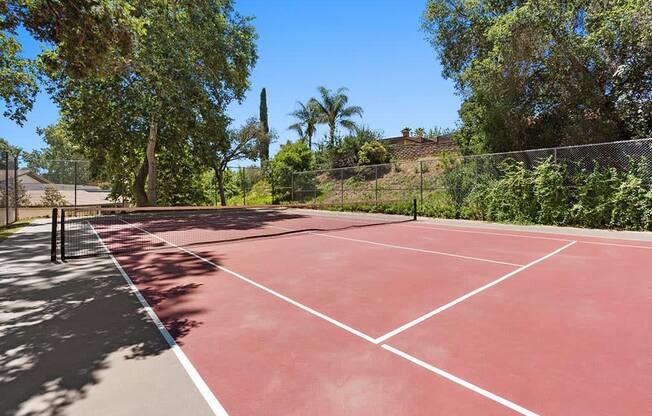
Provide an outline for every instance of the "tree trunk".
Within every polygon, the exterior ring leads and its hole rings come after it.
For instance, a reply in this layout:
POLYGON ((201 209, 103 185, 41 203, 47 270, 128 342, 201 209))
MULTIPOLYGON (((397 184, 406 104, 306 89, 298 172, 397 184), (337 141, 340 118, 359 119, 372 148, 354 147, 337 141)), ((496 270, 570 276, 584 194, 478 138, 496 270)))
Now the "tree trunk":
POLYGON ((329 122, 330 135, 329 140, 330 138, 330 146, 331 148, 335 146, 335 125, 334 123, 330 124, 329 122))
POLYGON ((134 183, 134 193, 136 200, 137 206, 148 206, 148 200, 147 195, 145 191, 145 182, 147 177, 148 169, 148 165, 147 158, 145 158, 138 171, 135 176, 134 183))
POLYGON ((150 119, 149 128, 149 134, 146 152, 148 165, 147 180, 147 198, 150 206, 157 206, 157 165, 155 152, 158 130, 158 122, 155 116, 153 114, 150 119))
POLYGON ((226 206, 226 201, 224 189, 224 185, 223 180, 224 180, 223 173, 224 173, 220 168, 216 167, 215 166, 214 171, 217 179, 218 191, 220 199, 220 205, 222 206, 226 206))

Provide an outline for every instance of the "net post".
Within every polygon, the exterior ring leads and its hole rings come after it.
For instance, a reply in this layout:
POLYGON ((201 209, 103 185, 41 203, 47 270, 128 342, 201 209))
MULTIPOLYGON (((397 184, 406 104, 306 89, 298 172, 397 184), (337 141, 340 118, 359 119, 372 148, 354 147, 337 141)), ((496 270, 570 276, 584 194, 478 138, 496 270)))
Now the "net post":
POLYGON ((413 210, 412 208, 413 214, 413 220, 416 221, 417 219, 417 200, 415 197, 413 200, 413 210))
POLYGON ((51 262, 57 262, 57 235, 58 213, 58 208, 52 208, 51 241, 51 245, 50 252, 51 262))
POLYGON ((65 210, 61 208, 60 223, 61 225, 60 244, 61 261, 66 261, 66 253, 65 232, 65 210))

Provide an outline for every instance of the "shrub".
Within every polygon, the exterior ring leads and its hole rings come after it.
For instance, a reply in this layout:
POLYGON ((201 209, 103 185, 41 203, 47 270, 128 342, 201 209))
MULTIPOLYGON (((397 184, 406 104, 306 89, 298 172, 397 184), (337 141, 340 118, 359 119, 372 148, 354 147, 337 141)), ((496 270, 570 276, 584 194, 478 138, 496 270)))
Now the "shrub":
POLYGON ((383 144, 377 140, 373 140, 363 144, 358 152, 358 165, 371 165, 388 163, 390 160, 390 154, 383 144))
POLYGON ((612 227, 633 230, 646 229, 649 222, 650 210, 652 210, 652 201, 649 197, 651 192, 646 190, 643 179, 645 174, 645 161, 643 160, 638 164, 631 164, 627 172, 623 174, 619 185, 612 197, 613 205, 610 224, 612 227))
POLYGON ((450 155, 445 155, 440 160, 443 169, 441 179, 444 187, 449 198, 453 205, 455 218, 460 218, 461 212, 464 205, 475 184, 476 175, 475 174, 475 166, 473 161, 467 162, 460 158, 450 155))
MULTIPOLYGON (((285 145, 282 145, 279 151, 274 157, 271 163, 275 190, 275 199, 280 200, 289 200, 291 196, 290 191, 292 184, 292 173, 311 170, 313 166, 313 156, 311 151, 305 142, 301 141, 293 143, 288 141, 285 145)), ((298 184, 304 187, 315 186, 309 182, 304 184, 298 184)), ((301 176, 306 178, 306 175, 301 176)))
POLYGON ((565 223, 570 209, 568 186, 565 182, 566 174, 566 170, 565 165, 553 162, 551 156, 548 159, 541 163, 533 170, 534 192, 538 208, 538 212, 536 220, 538 223, 547 224, 561 225, 565 223))
POLYGON ((69 203, 63 196, 56 188, 52 186, 45 187, 45 192, 38 203, 42 206, 55 207, 69 205, 69 203))
POLYGON ((534 222, 537 218, 538 207, 534 191, 535 187, 532 172, 526 169, 522 162, 516 162, 512 160, 508 160, 500 164, 500 169, 502 176, 499 180, 493 182, 491 187, 487 189, 486 195, 487 199, 487 219, 494 221, 509 222, 534 222))
POLYGON ((613 207, 613 196, 618 188, 620 183, 619 176, 615 168, 605 169, 598 166, 591 172, 582 171, 575 176, 574 181, 576 186, 575 197, 575 202, 570 211, 571 222, 577 225, 594 228, 604 227, 608 226, 611 222, 613 207))

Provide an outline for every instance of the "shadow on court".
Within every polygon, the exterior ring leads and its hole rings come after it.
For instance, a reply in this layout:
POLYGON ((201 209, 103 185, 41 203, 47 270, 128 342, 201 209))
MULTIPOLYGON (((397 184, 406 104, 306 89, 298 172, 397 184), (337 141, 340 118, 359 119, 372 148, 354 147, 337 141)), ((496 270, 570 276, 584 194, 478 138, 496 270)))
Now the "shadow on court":
MULTIPOLYGON (((168 397, 155 397, 159 414, 167 401, 182 401, 183 394, 200 397, 193 412, 203 414, 207 407, 181 369, 175 377, 158 366, 150 366, 152 373, 141 375, 142 381, 156 380, 149 385, 142 385, 136 380, 125 360, 144 360, 164 354, 169 348, 108 257, 77 260, 68 264, 53 264, 49 262, 49 242, 48 225, 30 227, 0 244, 1 269, 0 276, 0 415, 50 415, 69 414, 68 408, 86 397, 89 390, 111 377, 119 378, 109 385, 135 383, 135 402, 149 387, 168 397), (176 385, 167 393, 155 384, 162 382, 176 385), (187 393, 178 383, 188 383, 187 393), (112 365, 122 370, 110 372, 112 365)), ((182 306, 198 287, 191 285, 177 285, 169 276, 163 290, 160 282, 153 282, 144 293, 153 304, 168 299, 182 306)), ((201 311, 184 309, 184 320, 170 317, 163 323, 181 343, 183 336, 202 323, 188 318, 201 311)), ((198 260, 194 261, 181 253, 170 253, 169 259, 185 276, 206 272, 206 264, 198 260)), ((112 397, 117 406, 125 406, 126 397, 112 397)), ((112 414, 111 409, 96 408, 94 414, 112 414)), ((110 395, 116 388, 98 390, 99 396, 110 395)), ((186 411, 194 407, 184 404, 186 411)))

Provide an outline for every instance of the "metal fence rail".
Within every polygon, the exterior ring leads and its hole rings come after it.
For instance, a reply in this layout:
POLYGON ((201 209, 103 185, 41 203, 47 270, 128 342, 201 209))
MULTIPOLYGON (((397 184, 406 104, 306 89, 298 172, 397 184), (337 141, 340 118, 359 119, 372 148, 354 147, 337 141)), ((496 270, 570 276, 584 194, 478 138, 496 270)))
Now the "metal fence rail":
POLYGON ((635 164, 641 164, 647 184, 652 186, 652 138, 643 140, 609 142, 605 143, 466 156, 452 154, 444 157, 418 161, 397 161, 386 164, 366 166, 359 166, 301 172, 293 172, 290 179, 290 200, 301 202, 319 202, 344 204, 348 201, 378 201, 417 198, 422 204, 425 198, 437 197, 437 193, 446 187, 444 172, 451 163, 462 166, 478 177, 485 175, 496 177, 501 174, 501 165, 508 160, 521 163, 528 169, 532 169, 548 159, 565 165, 568 172, 572 173, 583 170, 590 171, 596 168, 612 168, 618 171, 625 171, 635 164))

